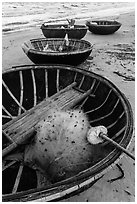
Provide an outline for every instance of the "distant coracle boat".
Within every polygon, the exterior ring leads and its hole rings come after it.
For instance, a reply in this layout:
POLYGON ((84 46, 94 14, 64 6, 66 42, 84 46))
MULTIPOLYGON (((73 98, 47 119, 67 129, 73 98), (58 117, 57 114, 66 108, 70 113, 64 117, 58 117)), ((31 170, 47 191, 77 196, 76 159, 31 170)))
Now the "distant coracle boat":
POLYGON ((49 39, 43 38, 37 38, 39 39, 34 39, 27 41, 29 42, 24 42, 24 44, 22 46, 23 51, 24 51, 31 61, 35 63, 36 64, 48 64, 46 63, 59 64, 78 65, 85 61, 90 54, 93 46, 87 41, 83 40, 69 39, 68 43, 69 43, 67 47, 65 44, 65 40, 61 38, 53 38, 49 39))
MULTIPOLYGON (((105 126, 108 131, 108 138, 116 142, 127 149, 132 139, 133 125, 133 115, 130 104, 124 95, 114 84, 107 79, 94 73, 71 66, 57 65, 26 65, 11 68, 3 72, 2 92, 3 96, 2 103, 2 114, 3 148, 2 152, 3 160, 2 170, 3 174, 2 182, 3 202, 53 201, 57 201, 80 192, 91 186, 117 163, 122 156, 122 151, 116 148, 110 142, 106 140, 94 149, 94 155, 90 143, 83 147, 81 143, 75 154, 76 157, 78 149, 82 159, 87 153, 89 156, 88 160, 84 159, 82 163, 74 162, 69 167, 66 163, 65 173, 69 172, 69 168, 75 167, 75 171, 72 171, 68 177, 62 173, 62 169, 60 169, 60 176, 58 180, 54 180, 50 183, 47 183, 44 176, 35 168, 23 160, 27 148, 30 143, 34 142, 35 132, 35 125, 44 118, 48 111, 57 103, 62 110, 69 109, 82 109, 87 116, 91 126, 94 127, 101 125, 105 126)), ((75 148, 76 142, 68 139, 68 144, 75 148)), ((50 164, 48 173, 52 179, 51 166, 50 164)), ((74 157, 74 152, 70 152, 70 156, 74 157)), ((50 160, 52 165, 54 164, 53 160, 50 160)), ((79 135, 74 135, 76 139, 79 135)))
POLYGON ((43 33, 43 35, 47 38, 64 38, 67 33, 69 35, 67 36, 71 39, 81 39, 86 35, 88 27, 85 25, 75 25, 72 27, 68 27, 68 25, 66 24, 49 24, 47 25, 43 23, 41 27, 41 29, 43 33))
POLYGON ((121 27, 121 23, 117 22, 118 21, 108 20, 110 21, 106 20, 95 20, 91 21, 87 21, 86 24, 88 27, 90 32, 94 33, 95 34, 106 35, 114 33, 121 27))

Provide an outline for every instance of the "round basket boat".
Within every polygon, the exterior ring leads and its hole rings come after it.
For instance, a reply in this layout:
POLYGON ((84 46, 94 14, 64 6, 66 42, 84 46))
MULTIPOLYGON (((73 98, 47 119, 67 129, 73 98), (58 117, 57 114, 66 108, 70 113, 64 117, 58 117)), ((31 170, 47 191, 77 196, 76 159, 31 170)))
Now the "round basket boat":
POLYGON ((112 34, 116 32, 121 26, 121 23, 120 23, 116 21, 99 20, 98 20, 93 20, 95 21, 87 21, 86 24, 88 27, 90 32, 95 33, 93 34, 98 34, 103 35, 112 34))
POLYGON ((59 65, 26 65, 24 66, 14 67, 3 72, 3 87, 2 91, 3 95, 3 114, 2 119, 3 141, 3 177, 2 182, 3 200, 4 202, 13 201, 21 202, 30 201, 56 201, 79 192, 93 185, 97 179, 98 179, 114 166, 122 156, 122 152, 110 144, 108 141, 104 141, 97 149, 96 156, 90 160, 87 167, 71 176, 51 183, 47 185, 41 186, 38 180, 39 177, 35 170, 21 162, 19 155, 23 155, 25 146, 28 144, 32 136, 30 133, 32 132, 37 119, 43 117, 44 110, 51 108, 52 101, 56 101, 62 109, 69 108, 77 109, 78 108, 82 109, 89 119, 91 126, 104 125, 108 130, 108 136, 126 149, 129 145, 132 138, 133 124, 133 120, 131 107, 127 99, 113 83, 103 77, 91 72, 69 66, 59 65), (23 122, 27 117, 26 122, 27 124, 36 117, 36 120, 26 129, 23 122))
POLYGON ((86 35, 88 27, 85 25, 74 25, 74 27, 73 28, 69 28, 67 24, 49 24, 47 25, 43 23, 41 27, 43 34, 46 38, 64 38, 67 32, 69 38, 72 39, 81 39, 86 35))
POLYGON ((70 39, 69 41, 69 45, 64 47, 64 39, 58 39, 60 38, 52 39, 38 38, 40 39, 33 39, 23 44, 22 47, 23 50, 30 59, 30 60, 36 64, 46 64, 50 63, 55 64, 63 64, 74 65, 78 65, 85 61, 90 54, 93 46, 88 42, 84 40, 80 40, 70 39), (62 49, 62 50, 59 49, 61 45, 62 49), (49 48, 45 50, 45 47, 47 47, 49 48))

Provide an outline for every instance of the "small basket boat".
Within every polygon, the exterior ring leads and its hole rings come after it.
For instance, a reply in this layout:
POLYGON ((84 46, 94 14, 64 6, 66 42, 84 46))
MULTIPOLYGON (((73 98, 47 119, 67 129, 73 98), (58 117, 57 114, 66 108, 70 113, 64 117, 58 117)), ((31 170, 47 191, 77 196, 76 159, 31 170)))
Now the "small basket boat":
POLYGON ((74 27, 69 28, 67 24, 49 24, 47 25, 43 23, 41 27, 42 32, 45 37, 48 38, 64 38, 67 32, 69 38, 72 39, 81 39, 86 35, 88 27, 85 25, 74 25, 74 27))
POLYGON ((127 99, 113 83, 103 77, 91 72, 74 67, 61 65, 26 65, 12 68, 3 72, 3 90, 2 88, 3 98, 2 100, 3 104, 2 128, 3 132, 3 177, 2 181, 3 199, 4 202, 13 201, 21 202, 30 201, 55 201, 63 199, 66 196, 71 196, 71 194, 79 192, 94 184, 96 180, 102 176, 116 164, 123 154, 122 152, 106 141, 101 145, 101 152, 92 160, 90 162, 86 169, 77 173, 70 177, 41 187, 38 181, 38 176, 35 170, 20 162, 19 157, 16 157, 12 160, 13 155, 17 153, 24 154, 25 142, 29 143, 30 135, 31 131, 33 131, 34 123, 43 116, 45 110, 51 107, 52 102, 56 100, 62 109, 67 108, 82 109, 89 119, 91 126, 104 125, 108 130, 108 137, 115 141, 125 148, 129 146, 132 138, 133 124, 133 119, 131 107, 127 99), (26 128, 24 121, 27 116, 26 125, 28 125, 36 116, 36 118, 31 125, 30 129, 26 128))
POLYGON ((118 21, 99 20, 95 20, 93 21, 87 21, 86 24, 88 27, 89 31, 95 34, 105 35, 114 33, 121 27, 121 23, 117 22, 118 21))
POLYGON ((69 39, 69 45, 64 47, 64 39, 60 39, 58 38, 50 39, 41 38, 37 39, 33 39, 29 41, 24 43, 22 46, 23 51, 24 51, 31 61, 35 63, 36 64, 48 64, 46 63, 59 64, 78 65, 85 61, 90 54, 92 50, 92 46, 93 47, 88 41, 82 40, 69 39), (45 51, 45 46, 46 48, 48 45, 48 47, 45 51), (60 47, 62 48, 60 51, 60 47))

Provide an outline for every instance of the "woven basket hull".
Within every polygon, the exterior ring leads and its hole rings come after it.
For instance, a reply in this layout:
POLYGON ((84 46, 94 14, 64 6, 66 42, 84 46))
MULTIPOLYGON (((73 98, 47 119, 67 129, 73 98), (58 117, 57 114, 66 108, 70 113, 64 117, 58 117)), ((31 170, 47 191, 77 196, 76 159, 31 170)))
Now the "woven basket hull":
POLYGON ((46 27, 43 23, 41 27, 43 35, 47 38, 64 38, 67 32, 69 38, 72 39, 81 39, 86 35, 87 31, 87 27, 84 25, 75 25, 75 27, 73 28, 67 28, 67 25, 63 24, 58 25, 54 24, 56 25, 46 25, 46 27), (63 26, 65 28, 60 28, 63 26))
MULTIPOLYGON (((85 92, 90 89, 92 93, 87 98, 75 104, 73 108, 81 107, 88 116, 91 126, 103 125, 107 127, 108 131, 108 135, 111 139, 115 139, 115 141, 125 148, 130 144, 132 138, 133 124, 133 116, 130 104, 126 98, 112 82, 94 73, 75 68, 75 67, 60 65, 27 65, 25 66, 15 67, 4 72, 3 73, 3 91, 2 89, 3 97, 3 131, 6 130, 7 124, 17 117, 22 115, 25 110, 29 110, 34 107, 45 98, 50 97, 55 94, 60 90, 68 86, 73 82, 77 83, 76 87, 81 92, 85 92)), ((105 142, 102 147, 105 151, 105 154, 101 154, 89 167, 75 175, 64 180, 61 180, 48 186, 37 188, 37 179, 35 171, 29 167, 25 166, 22 167, 20 162, 16 162, 6 167, 5 159, 3 160, 4 164, 3 177, 3 201, 51 201, 60 200, 66 196, 70 196, 83 190, 88 187, 92 186, 98 178, 99 178, 103 175, 119 161, 122 152, 105 142), (23 168, 22 175, 20 178, 17 190, 13 193, 13 187, 17 178, 17 174, 19 174, 20 168, 23 168)), ((3 134, 3 148, 8 145, 7 140, 3 134)), ((18 151, 23 150, 21 145, 18 151)))
POLYGON ((114 22, 112 21, 92 21, 91 23, 89 22, 86 23, 86 24, 88 27, 90 32, 91 32, 95 34, 106 35, 115 33, 121 26, 121 24, 115 21, 114 22), (97 25, 92 24, 92 22, 100 23, 97 25))
POLYGON ((77 53, 73 55, 69 54, 71 55, 66 55, 62 56, 64 55, 55 56, 49 55, 47 56, 39 54, 33 53, 30 51, 29 53, 28 51, 28 56, 31 61, 36 64, 46 64, 44 63, 49 64, 47 63, 56 64, 63 64, 74 65, 78 65, 82 63, 87 59, 91 52, 92 51, 85 52, 87 53, 82 53, 82 54, 77 53))
POLYGON ((82 40, 69 40, 70 44, 70 47, 68 51, 58 52, 60 51, 52 52, 49 51, 45 52, 43 50, 43 46, 44 48, 45 44, 51 44, 49 45, 52 49, 56 50, 58 45, 62 43, 63 43, 64 39, 35 39, 33 40, 28 41, 30 42, 25 42, 22 47, 24 51, 31 61, 35 63, 36 64, 45 64, 49 63, 54 64, 63 64, 74 65, 78 65, 85 61, 88 57, 90 54, 92 50, 92 46, 89 42, 82 40))

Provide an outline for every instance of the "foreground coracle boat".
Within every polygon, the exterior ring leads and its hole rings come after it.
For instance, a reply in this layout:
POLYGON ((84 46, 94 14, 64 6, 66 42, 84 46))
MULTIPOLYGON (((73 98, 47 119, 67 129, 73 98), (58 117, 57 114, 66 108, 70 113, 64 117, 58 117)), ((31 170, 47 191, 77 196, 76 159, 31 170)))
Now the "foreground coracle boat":
POLYGON ((99 20, 95 20, 93 21, 87 21, 86 24, 88 27, 90 32, 94 33, 95 34, 105 35, 114 33, 115 32, 121 27, 121 23, 120 23, 116 21, 99 20))
POLYGON ((30 60, 36 64, 48 64, 46 63, 59 64, 78 65, 86 60, 87 58, 90 54, 93 46, 88 42, 84 40, 81 40, 69 39, 69 45, 64 47, 64 39, 56 39, 58 38, 50 39, 40 38, 38 39, 33 39, 29 41, 24 43, 22 46, 23 50, 30 59, 30 60))
MULTIPOLYGON (((69 108, 77 109, 78 108, 83 110, 88 117, 91 126, 104 125, 108 130, 108 136, 126 149, 129 145, 132 139, 133 121, 131 107, 126 98, 113 83, 103 77, 91 72, 69 66, 59 65, 26 65, 24 66, 14 67, 3 72, 3 87, 2 91, 3 95, 3 124, 2 128, 3 132, 3 177, 2 181, 3 201, 7 202, 12 201, 22 202, 29 201, 54 201, 60 200, 67 196, 70 196, 83 190, 91 186, 103 175, 111 168, 115 165, 123 154, 117 149, 105 140, 96 150, 95 157, 92 157, 90 161, 84 161, 89 164, 82 171, 75 173, 67 178, 63 178, 57 181, 53 181, 49 184, 45 183, 44 186, 41 182, 42 179, 36 170, 21 161, 22 156, 23 158, 25 146, 29 144, 36 122, 42 118, 45 110, 52 107, 52 102, 57 102, 62 109, 69 108), (25 128, 29 125, 30 124, 29 128, 25 128)), ((86 151, 81 148, 81 152, 86 151)), ((78 168, 78 164, 76 164, 76 168, 78 168)))
POLYGON ((46 38, 64 38, 67 32, 69 38, 74 39, 81 39, 86 35, 88 27, 85 25, 74 25, 74 27, 69 28, 67 24, 49 24, 47 25, 43 23, 41 27, 43 34, 46 38))

